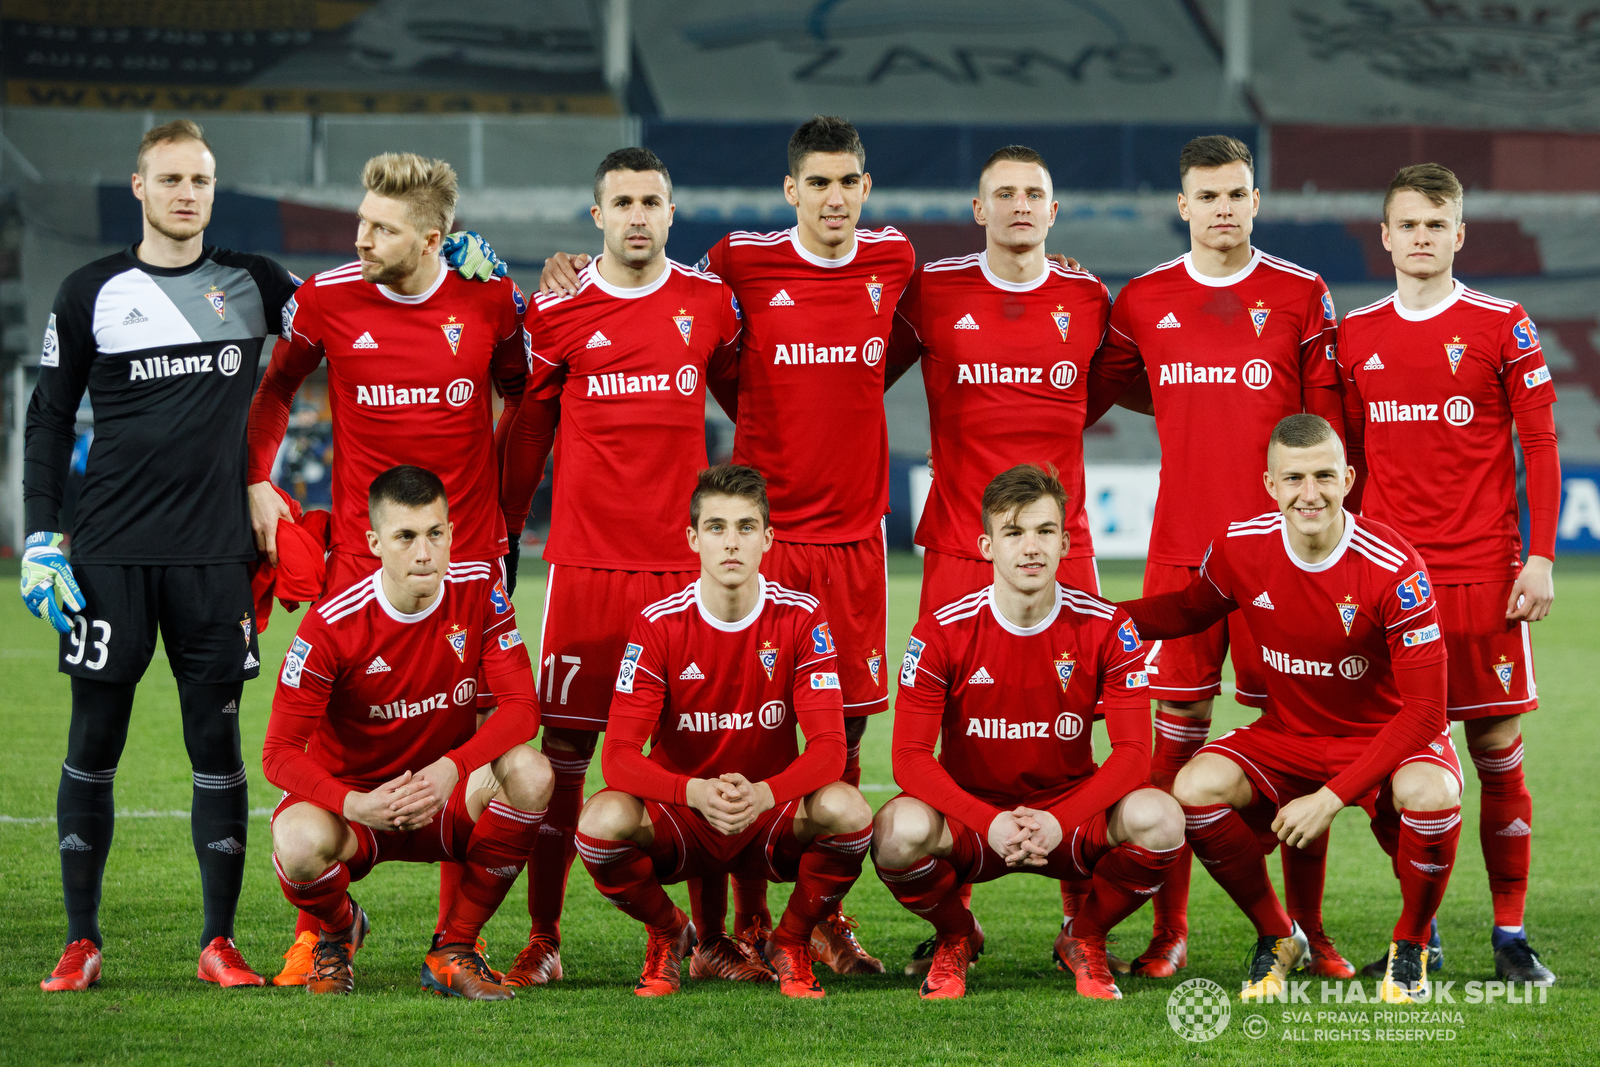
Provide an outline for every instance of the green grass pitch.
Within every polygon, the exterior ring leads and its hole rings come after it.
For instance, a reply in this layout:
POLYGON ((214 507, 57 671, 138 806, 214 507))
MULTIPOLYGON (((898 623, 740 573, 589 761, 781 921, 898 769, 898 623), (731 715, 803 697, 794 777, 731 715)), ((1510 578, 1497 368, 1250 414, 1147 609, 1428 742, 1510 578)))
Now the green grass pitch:
MULTIPOLYGON (((105 1062, 327 1065, 441 1063, 751 1064, 1334 1063, 1594 1063, 1600 1043, 1594 819, 1599 798, 1600 704, 1593 681, 1600 638, 1600 569, 1561 561, 1555 614, 1534 628, 1543 706, 1527 723, 1527 773, 1537 805, 1529 924, 1534 944, 1561 978, 1544 1005, 1464 1004, 1464 983, 1492 977, 1489 900, 1477 838, 1477 784, 1469 769, 1460 860, 1440 917, 1458 1002, 1429 1009, 1459 1013, 1459 1022, 1427 1021, 1437 1040, 1378 1045, 1315 1039, 1317 1030, 1406 1029, 1360 1004, 1343 1008, 1367 1021, 1319 1022, 1316 985, 1309 1004, 1233 1010, 1231 1026, 1208 1044, 1182 1041, 1167 1024, 1168 992, 1182 979, 1204 977, 1236 990, 1252 931, 1200 867, 1194 871, 1189 967, 1172 981, 1122 979, 1123 1002, 1081 1000, 1048 963, 1060 907, 1054 883, 1021 874, 978 887, 974 905, 989 934, 964 1001, 923 1004, 899 968, 930 928, 897 905, 869 869, 845 904, 860 920, 862 942, 889 965, 889 975, 870 978, 823 977, 827 1000, 790 1003, 772 988, 689 981, 673 998, 644 1002, 630 993, 645 943, 642 929, 601 901, 579 863, 573 869, 564 928, 565 981, 498 1005, 439 1000, 419 990, 418 969, 435 919, 437 872, 389 864, 355 887, 375 926, 359 961, 355 997, 311 999, 298 989, 219 990, 197 981, 198 880, 185 817, 191 791, 173 683, 161 657, 145 677, 117 784, 118 831, 104 886, 105 980, 90 993, 44 995, 36 986, 59 955, 64 930, 53 812, 69 712, 69 681, 54 671, 54 635, 10 594, 0 597, 0 945, 0 1064, 105 1062), (1250 1014, 1262 1015, 1268 1032, 1257 1040, 1244 1033, 1250 1014), (1285 1009, 1312 1013, 1311 1022, 1284 1022, 1285 1009)), ((276 670, 298 617, 278 612, 263 640, 264 675, 246 688, 241 718, 255 810, 237 940, 247 958, 270 976, 291 938, 293 917, 271 871, 266 811, 279 795, 260 775, 259 755, 276 670)), ((1360 813, 1348 810, 1333 829, 1326 925, 1346 955, 1359 964, 1384 951, 1399 902, 1396 884, 1360 813)), ((525 888, 520 880, 486 931, 492 960, 507 964, 526 936, 525 888)), ((891 575, 890 660, 895 664, 913 620, 918 586, 916 563, 907 556, 891 575)), ((892 796, 887 714, 870 724, 863 749, 863 781, 875 806, 892 796)), ((1113 950, 1136 955, 1149 933, 1148 908, 1120 927, 1113 950)), ((543 583, 529 577, 516 595, 531 642, 537 630, 543 583)), ((1137 595, 1134 565, 1104 567, 1107 596, 1137 595)), ((1250 716, 1224 697, 1212 736, 1250 716)), ((774 887, 770 900, 780 909, 788 888, 774 887)), ((588 786, 600 785, 597 759, 588 786)))

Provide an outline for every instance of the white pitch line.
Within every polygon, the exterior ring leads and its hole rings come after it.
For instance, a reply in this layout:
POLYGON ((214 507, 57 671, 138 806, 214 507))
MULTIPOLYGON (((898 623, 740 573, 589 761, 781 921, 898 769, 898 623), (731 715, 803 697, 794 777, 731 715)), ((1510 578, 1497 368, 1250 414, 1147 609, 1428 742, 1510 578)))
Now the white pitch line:
MULTIPOLYGON (((190 818, 191 811, 120 811, 115 813, 115 818, 190 818)), ((54 823, 57 816, 27 817, 17 817, 6 815, 0 815, 0 824, 29 825, 33 824, 54 823)), ((248 814, 252 817, 265 817, 270 816, 274 808, 252 808, 248 814)))

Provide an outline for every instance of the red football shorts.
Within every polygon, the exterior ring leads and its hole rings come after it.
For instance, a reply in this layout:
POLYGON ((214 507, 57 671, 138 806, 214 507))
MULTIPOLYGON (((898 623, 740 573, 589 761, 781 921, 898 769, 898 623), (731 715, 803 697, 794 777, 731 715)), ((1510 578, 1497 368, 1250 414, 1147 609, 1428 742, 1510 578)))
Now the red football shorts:
POLYGON ((807 847, 796 838, 793 827, 799 798, 767 810, 739 835, 729 836, 717 832, 697 810, 685 805, 666 805, 650 800, 643 800, 654 831, 654 840, 648 850, 659 882, 669 884, 692 878, 732 874, 778 882, 795 881, 800 857, 807 847))
MULTIPOLYGON (((381 566, 380 558, 372 555, 335 550, 329 553, 326 560, 326 573, 322 598, 341 591, 376 572, 381 566)), ((497 701, 484 675, 480 672, 477 682, 476 704, 480 713, 488 712, 497 706, 497 701)), ((505 572, 503 557, 492 561, 503 582, 505 572)))
MULTIPOLYGON (((994 582, 994 570, 991 562, 953 555, 930 548, 925 550, 918 616, 936 610, 994 582)), ((1087 556, 1060 560, 1056 577, 1061 584, 1096 595, 1100 593, 1098 573, 1094 557, 1087 556)))
MULTIPOLYGON (((1203 746, 1197 754, 1211 753, 1222 756, 1239 766, 1259 796, 1242 814, 1269 852, 1278 839, 1269 827, 1278 808, 1289 801, 1316 792, 1356 760, 1371 742, 1367 737, 1312 737, 1290 733, 1263 718, 1227 733, 1203 746)), ((1444 767, 1454 776, 1460 789, 1464 789, 1464 777, 1448 726, 1435 741, 1397 763, 1396 770, 1411 762, 1431 762, 1444 767)), ((1378 822, 1398 823, 1393 801, 1391 773, 1377 788, 1355 802, 1378 822)))
MULTIPOLYGON (((1013 873, 1032 873, 1058 880, 1076 880, 1090 876, 1095 866, 1113 847, 1108 840, 1107 812, 1097 813, 1084 823, 1067 831, 1061 844, 1050 853, 1044 866, 1007 867, 1002 855, 994 851, 987 842, 987 827, 971 827, 948 815, 945 821, 953 839, 953 848, 948 860, 955 869, 958 885, 985 882, 1013 873)), ((1086 776, 1078 788, 1089 781, 1086 776)))
POLYGON ((1528 623, 1504 619, 1513 581, 1499 582, 1452 585, 1434 584, 1434 595, 1448 655, 1447 715, 1453 721, 1528 713, 1539 707, 1528 623))
POLYGON ((883 522, 876 536, 843 544, 816 544, 776 541, 763 558, 761 571, 768 580, 818 598, 834 640, 846 718, 877 714, 888 709, 887 632, 887 563, 883 522))
POLYGON ((605 730, 617 673, 636 617, 647 606, 681 591, 699 577, 699 571, 661 572, 618 571, 550 564, 546 589, 536 676, 542 723, 546 726, 598 732, 605 730))
MULTIPOLYGON (((1221 693, 1222 663, 1232 647, 1237 703, 1263 709, 1267 703, 1265 672, 1259 648, 1250 636, 1242 612, 1234 611, 1223 621, 1202 632, 1186 637, 1153 642, 1146 662, 1150 675, 1150 694, 1153 699, 1182 703, 1212 699, 1221 693)), ((1188 586, 1200 568, 1151 562, 1146 563, 1143 586, 1145 596, 1181 591, 1188 586)))
MULTIPOLYGON (((427 827, 409 832, 385 832, 354 822, 347 823, 358 838, 357 852, 347 863, 352 881, 362 880, 377 863, 394 861, 424 863, 463 862, 474 824, 467 807, 468 778, 461 778, 452 792, 445 807, 427 827)), ((286 793, 272 812, 272 820, 289 807, 298 803, 314 803, 296 795, 286 793)))

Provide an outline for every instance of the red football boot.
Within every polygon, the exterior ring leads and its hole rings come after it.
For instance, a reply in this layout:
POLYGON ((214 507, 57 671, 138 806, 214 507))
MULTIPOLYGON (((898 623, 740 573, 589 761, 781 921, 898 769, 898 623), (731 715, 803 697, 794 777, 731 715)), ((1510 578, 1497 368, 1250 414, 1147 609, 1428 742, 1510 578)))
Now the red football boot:
POLYGON ((836 910, 831 916, 816 924, 810 938, 810 949, 812 956, 839 974, 881 974, 886 969, 880 960, 869 955, 861 946, 854 933, 859 924, 854 918, 836 910))
POLYGON ((56 967, 47 978, 40 983, 41 989, 47 991, 81 991, 98 984, 101 978, 102 952, 90 939, 84 938, 67 944, 56 967))
POLYGON ((726 933, 718 933, 701 940, 696 946, 690 961, 690 977, 696 979, 720 978, 735 981, 759 983, 770 983, 777 980, 776 974, 760 955, 751 940, 731 936, 726 933))
POLYGON ((1154 932, 1148 947, 1131 965, 1131 973, 1136 976, 1151 978, 1170 978, 1180 969, 1187 965, 1186 934, 1158 928, 1154 932))
MULTIPOLYGON (((914 947, 912 959, 905 966, 903 972, 906 976, 926 976, 931 968, 934 955, 938 948, 938 938, 935 934, 914 947)), ((984 951, 985 937, 981 924, 974 915, 974 928, 969 937, 969 966, 975 965, 984 951)))
POLYGON ((559 949, 559 942, 551 935, 538 934, 530 936, 529 944, 515 958, 512 968, 505 973, 503 984, 512 987, 524 987, 547 984, 564 978, 559 949))
POLYGON ((422 967, 420 979, 422 987, 438 995, 488 1001, 502 1001, 514 999, 512 990, 496 981, 475 945, 463 944, 449 944, 435 947, 426 954, 422 967))
POLYGON ((1057 958, 1063 960, 1075 975, 1077 992, 1082 996, 1094 999, 1122 999, 1122 994, 1115 984, 1107 959, 1104 941, 1072 937, 1070 925, 1063 928, 1056 941, 1055 950, 1057 958))
POLYGON ((787 940, 780 932, 769 939, 765 953, 767 959, 777 974, 781 994, 800 999, 819 999, 825 997, 825 992, 818 982, 812 969, 812 956, 808 944, 787 940))
POLYGON ((644 966, 634 991, 639 996, 664 996, 677 992, 681 986, 681 967, 683 958, 695 944, 695 929, 688 917, 680 909, 676 909, 677 927, 662 933, 650 930, 644 966))
POLYGON ((928 973, 919 990, 921 999, 956 999, 964 997, 966 990, 966 978, 968 966, 973 957, 972 941, 969 936, 959 936, 937 939, 928 973))
POLYGON ((1310 960, 1300 971, 1319 977, 1340 980, 1347 980, 1355 977, 1355 969, 1352 963, 1341 955, 1330 938, 1321 928, 1305 929, 1310 951, 1310 960))
POLYGON ((224 988, 247 986, 263 986, 266 980, 248 964, 237 949, 233 939, 218 936, 201 953, 197 970, 197 979, 218 984, 224 988))

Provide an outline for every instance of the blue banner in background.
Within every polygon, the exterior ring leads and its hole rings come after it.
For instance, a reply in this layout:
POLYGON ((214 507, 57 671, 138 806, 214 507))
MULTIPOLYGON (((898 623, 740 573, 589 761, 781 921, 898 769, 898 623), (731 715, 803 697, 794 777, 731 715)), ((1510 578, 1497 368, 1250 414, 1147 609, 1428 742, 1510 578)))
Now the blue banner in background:
POLYGON ((1557 557, 1569 552, 1600 553, 1600 467, 1592 466, 1564 467, 1561 510, 1557 533, 1557 557))

